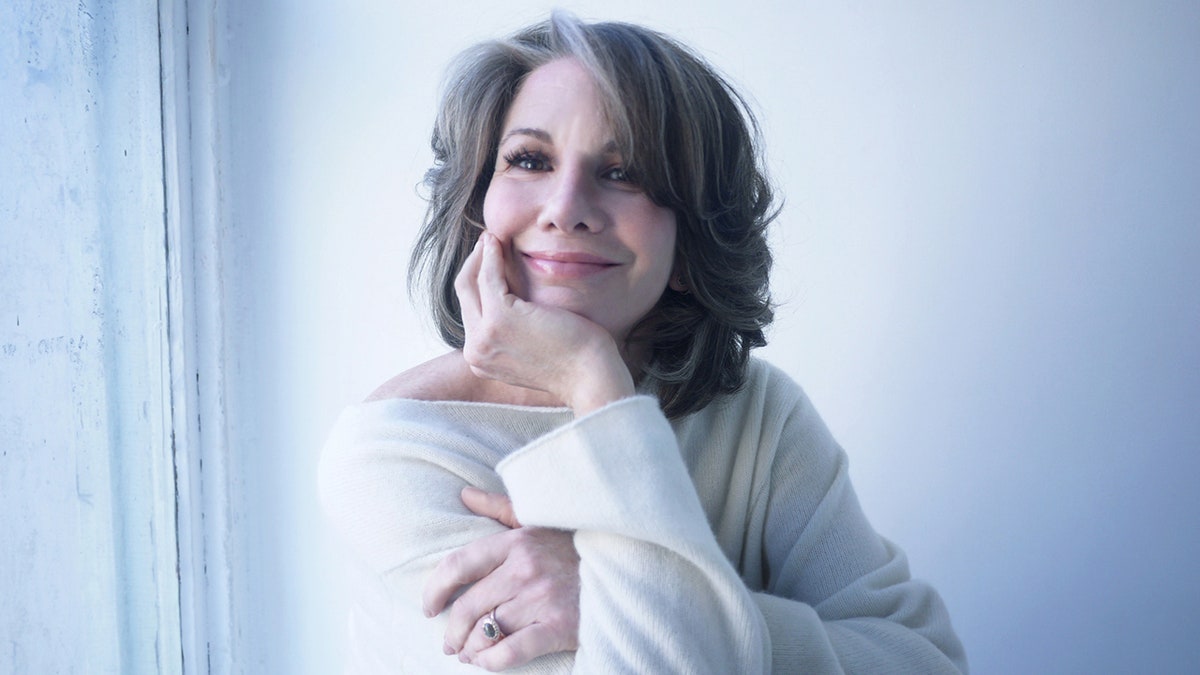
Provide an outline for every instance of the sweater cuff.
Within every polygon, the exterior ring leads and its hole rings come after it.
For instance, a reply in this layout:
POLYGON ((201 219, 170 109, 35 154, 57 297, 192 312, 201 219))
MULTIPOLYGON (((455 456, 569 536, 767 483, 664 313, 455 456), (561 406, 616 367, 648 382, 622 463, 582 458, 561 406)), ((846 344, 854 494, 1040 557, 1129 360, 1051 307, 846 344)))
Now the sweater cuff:
POLYGON ((496 467, 512 499, 516 515, 523 524, 566 529, 608 529, 609 523, 625 521, 635 509, 646 509, 638 519, 707 524, 680 453, 674 432, 652 396, 635 396, 616 401, 555 430, 505 458, 496 467))

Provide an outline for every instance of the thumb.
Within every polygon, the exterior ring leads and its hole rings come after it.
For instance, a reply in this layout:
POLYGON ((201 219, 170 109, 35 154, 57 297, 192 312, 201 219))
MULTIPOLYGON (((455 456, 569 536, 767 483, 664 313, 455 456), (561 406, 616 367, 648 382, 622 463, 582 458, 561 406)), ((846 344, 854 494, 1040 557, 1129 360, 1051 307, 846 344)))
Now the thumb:
POLYGON ((465 486, 461 492, 461 498, 464 504, 474 514, 494 519, 512 529, 522 527, 515 515, 511 501, 505 494, 488 492, 472 486, 465 486))

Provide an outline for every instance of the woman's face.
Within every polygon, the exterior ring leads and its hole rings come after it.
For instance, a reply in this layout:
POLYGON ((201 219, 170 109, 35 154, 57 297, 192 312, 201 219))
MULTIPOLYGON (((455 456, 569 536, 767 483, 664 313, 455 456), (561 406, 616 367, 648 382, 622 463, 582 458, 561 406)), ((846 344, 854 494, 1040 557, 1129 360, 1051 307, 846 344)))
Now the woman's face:
POLYGON ((667 285, 673 266, 676 231, 674 212, 654 204, 637 185, 629 181, 611 128, 604 118, 602 102, 588 72, 574 59, 559 59, 530 72, 508 111, 502 129, 494 173, 483 203, 485 226, 504 244, 510 288, 518 296, 533 303, 561 308, 585 317, 606 328, 620 343, 632 327, 653 308, 667 285))

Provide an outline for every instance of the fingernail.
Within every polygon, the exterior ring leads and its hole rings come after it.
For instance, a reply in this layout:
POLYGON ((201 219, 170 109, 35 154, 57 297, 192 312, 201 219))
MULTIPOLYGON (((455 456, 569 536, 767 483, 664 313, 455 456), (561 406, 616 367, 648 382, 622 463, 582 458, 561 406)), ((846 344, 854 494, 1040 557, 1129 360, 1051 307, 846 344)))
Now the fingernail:
POLYGON ((469 492, 475 494, 483 493, 483 490, 471 485, 466 485, 462 490, 463 494, 469 492))
POLYGON ((448 643, 444 643, 443 648, 443 652, 447 655, 451 655, 455 653, 454 649, 448 643))
POLYGON ((465 663, 470 663, 470 659, 465 651, 460 653, 459 654, 459 658, 460 662, 465 663))
POLYGON ((430 608, 423 608, 423 612, 426 617, 428 618, 432 618, 435 614, 430 608))

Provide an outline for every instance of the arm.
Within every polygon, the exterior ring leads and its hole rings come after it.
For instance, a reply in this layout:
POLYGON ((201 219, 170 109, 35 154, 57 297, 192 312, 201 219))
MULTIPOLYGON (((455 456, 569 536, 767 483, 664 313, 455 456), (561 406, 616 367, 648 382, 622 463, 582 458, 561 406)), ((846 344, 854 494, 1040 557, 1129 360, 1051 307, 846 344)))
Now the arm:
MULTIPOLYGON (((511 427, 501 414, 489 420, 460 420, 479 433, 441 435, 436 428, 423 428, 362 432, 355 420, 340 421, 322 457, 321 488, 326 510, 366 564, 368 574, 383 579, 387 586, 365 597, 386 597, 388 602, 360 623, 376 627, 371 642, 381 644, 393 638, 406 645, 381 660, 399 662, 396 652, 441 654, 443 632, 450 652, 458 650, 482 609, 504 603, 510 619, 530 610, 529 603, 508 593, 522 591, 509 575, 511 561, 500 559, 481 573, 457 574, 452 563, 468 552, 529 553, 528 543, 551 539, 564 533, 530 535, 534 527, 509 531, 494 520, 471 515, 458 500, 460 489, 470 484, 496 493, 504 488, 491 467, 508 451, 528 438, 497 440, 486 432, 511 427), (450 612, 441 612, 449 594, 420 607, 422 581, 439 576, 447 568, 456 591, 466 591, 450 612), (436 618, 417 627, 411 621, 426 610, 436 618)), ((581 413, 633 392, 632 379, 611 338, 596 325, 576 315, 527 303, 508 293, 502 272, 502 253, 494 237, 483 236, 457 282, 469 339, 462 355, 475 377, 521 388, 539 388, 581 413)), ((503 667, 574 645, 577 608, 571 621, 561 622, 570 631, 565 643, 548 642, 529 656, 494 664, 503 667)), ((570 654, 560 654, 529 665, 570 664, 570 654)), ((565 560, 578 576, 569 534, 565 560)), ((396 421, 402 422, 422 413, 397 410, 396 421)), ((374 405, 410 406, 415 402, 385 401, 374 405)), ((443 656, 439 669, 450 665, 443 656)))
POLYGON ((652 398, 638 397, 619 401, 515 453, 497 467, 512 497, 517 516, 523 523, 576 530, 575 543, 581 560, 580 633, 576 672, 644 672, 667 673, 716 672, 762 673, 770 669, 770 644, 765 624, 750 594, 716 544, 678 450, 673 432, 652 398))
MULTIPOLYGON (((333 526, 349 545, 355 577, 350 587, 363 586, 352 609, 349 672, 480 672, 442 653, 442 637, 448 620, 444 614, 427 620, 421 606, 421 586, 440 560, 463 545, 503 533, 509 529, 494 520, 474 515, 459 500, 461 488, 470 484, 498 492, 504 488, 493 468, 510 446, 507 442, 463 431, 458 424, 428 418, 431 404, 413 401, 381 401, 348 409, 334 429, 322 455, 319 473, 322 504, 333 526)), ((539 658, 519 672, 562 673, 570 671, 571 655, 559 653, 539 658)), ((473 412, 486 427, 499 412, 482 407, 473 412)))
POLYGON ((756 469, 735 468, 723 483, 699 469, 693 477, 684 467, 673 435, 650 398, 621 401, 511 456, 498 466, 522 522, 576 529, 582 578, 579 664, 598 670, 690 671, 727 663, 736 672, 957 672, 967 665, 940 598, 929 586, 911 580, 902 554, 870 529, 849 483, 844 456, 797 387, 791 386, 769 395, 783 409, 780 415, 730 413, 704 435, 714 446, 736 446, 750 422, 761 426, 755 449, 738 448, 762 460, 756 469), (736 525, 742 549, 724 531, 715 539, 712 526, 696 499, 717 495, 736 525), (754 506, 748 512, 731 505, 744 488, 754 506), (750 593, 746 582, 760 573, 751 586, 763 591, 750 593), (726 560, 739 560, 740 576, 726 560), (760 661, 753 650, 766 650, 760 661), (647 663, 628 659, 662 659, 647 663))
MULTIPOLYGON (((520 450, 497 467, 523 523, 575 531, 582 583, 577 671, 586 672, 622 671, 685 672, 704 670, 755 672, 796 667, 828 672, 877 668, 953 669, 962 656, 935 593, 909 581, 904 561, 867 526, 845 476, 844 457, 817 419, 808 419, 804 406, 798 414, 768 415, 762 411, 726 424, 724 438, 706 438, 716 452, 774 459, 775 465, 754 473, 755 493, 763 496, 766 516, 758 519, 763 553, 716 540, 669 425, 651 398, 614 401, 520 450), (770 567, 766 594, 752 594, 728 561, 727 552, 747 572, 749 559, 770 567), (764 428, 784 418, 796 422, 778 433, 764 428)), ((498 271, 499 252, 489 240, 484 256, 477 250, 459 279, 470 348, 473 333, 485 337, 467 357, 478 375, 526 387, 542 380, 529 378, 528 340, 513 339, 530 326, 520 312, 537 310, 511 298, 498 271)), ((747 476, 716 477, 718 500, 738 502, 747 476)), ((735 534, 756 526, 746 519, 733 521, 735 534)), ((713 475, 701 489, 713 497, 713 475)), ((775 396, 794 402, 798 396, 775 396)))
MULTIPOLYGON (((551 480, 572 477, 557 494, 587 500, 588 514, 603 521, 578 520, 582 513, 559 505, 548 493, 541 502, 562 518, 546 522, 522 520, 528 525, 576 531, 575 548, 590 551, 591 561, 579 565, 585 585, 589 574, 602 586, 606 569, 622 568, 624 587, 598 597, 582 592, 577 670, 584 672, 636 671, 643 672, 762 671, 770 656, 764 627, 750 597, 715 544, 680 459, 672 431, 652 398, 629 399, 633 383, 611 337, 592 323, 570 313, 527 303, 511 294, 502 273, 502 251, 494 238, 484 233, 456 282, 468 338, 463 353, 476 376, 514 386, 543 389, 569 405, 581 419, 516 453, 542 458, 532 463, 534 475, 551 480), (622 613, 594 598, 641 597, 678 612, 683 606, 663 579, 694 579, 700 594, 689 606, 707 608, 715 624, 681 636, 664 622, 641 631, 638 619, 644 608, 622 613), (611 452, 595 459, 611 468, 636 467, 641 475, 623 487, 596 483, 599 476, 569 473, 581 449, 595 449, 588 439, 611 452), (627 501, 652 522, 650 529, 629 529, 629 510, 600 509, 627 501), (626 438, 600 438, 597 432, 621 430, 626 438), (653 511, 657 505, 671 512, 666 520, 653 511), (669 484, 674 487, 664 497, 655 490, 669 484), (609 619, 592 621, 587 607, 595 607, 594 615, 609 619), (635 452, 629 457, 618 456, 617 447, 635 452), (687 526, 673 534, 664 524, 687 526), (653 502, 643 498, 651 493, 660 498, 653 502)), ((454 619, 446 640, 454 649, 473 626, 471 618, 482 606, 501 604, 516 587, 495 582, 485 571, 492 563, 489 542, 467 545, 471 559, 488 561, 470 566, 475 572, 461 575, 456 557, 436 570, 426 590, 427 603, 437 612, 445 596, 464 583, 476 582, 450 610, 454 619), (487 601, 478 597, 487 586, 487 601)), ((510 490, 519 471, 504 479, 510 490)), ((523 500, 512 492, 519 509, 523 500)), ((512 465, 527 465, 513 457, 512 465)))
POLYGON ((776 669, 781 672, 812 671, 820 667, 855 672, 966 672, 966 659, 941 599, 929 585, 911 579, 904 553, 878 535, 866 520, 849 479, 847 459, 803 393, 788 380, 786 388, 796 400, 782 425, 772 467, 763 530, 765 567, 770 571, 758 603, 771 628, 776 669))

